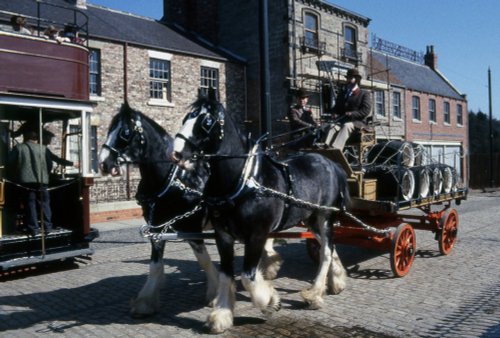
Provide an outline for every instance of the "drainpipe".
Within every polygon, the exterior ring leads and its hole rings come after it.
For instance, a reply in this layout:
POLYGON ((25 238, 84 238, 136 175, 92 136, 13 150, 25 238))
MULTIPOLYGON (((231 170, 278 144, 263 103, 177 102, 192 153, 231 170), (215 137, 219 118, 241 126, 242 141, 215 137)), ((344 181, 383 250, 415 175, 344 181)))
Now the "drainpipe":
POLYGON ((292 20, 292 73, 292 84, 295 88, 297 86, 296 81, 297 76, 296 55, 296 30, 295 9, 295 0, 291 0, 291 12, 290 16, 292 20))
MULTIPOLYGON (((126 41, 123 46, 123 88, 124 102, 128 102, 128 74, 127 70, 128 60, 128 44, 126 41)), ((130 173, 130 166, 127 162, 126 179, 126 195, 127 201, 131 199, 130 173)))
POLYGON ((270 80, 269 47, 269 36, 268 13, 268 0, 260 0, 259 5, 259 24, 260 46, 260 72, 261 94, 261 116, 260 120, 261 128, 261 135, 269 132, 268 145, 269 147, 270 145, 272 133, 271 121, 272 123, 270 101, 270 80))

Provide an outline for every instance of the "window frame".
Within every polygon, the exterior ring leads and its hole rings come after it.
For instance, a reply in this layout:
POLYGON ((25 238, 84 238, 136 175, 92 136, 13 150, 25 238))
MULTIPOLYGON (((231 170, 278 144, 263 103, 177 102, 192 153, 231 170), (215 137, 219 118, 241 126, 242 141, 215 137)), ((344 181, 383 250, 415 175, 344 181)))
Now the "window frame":
POLYGON ((457 104, 456 106, 457 110, 457 125, 459 126, 463 126, 463 108, 462 104, 458 103, 457 104))
POLYGON ((401 93, 397 91, 393 91, 391 96, 392 96, 391 102, 392 110, 392 114, 393 118, 401 120, 400 119, 402 118, 401 103, 401 93), (397 102, 395 102, 395 98, 397 97, 397 102))
MULTIPOLYGON (((149 89, 149 98, 148 105, 163 106, 171 107, 175 105, 173 103, 172 92, 172 62, 171 62, 173 55, 169 53, 160 52, 156 51, 148 51, 148 55, 149 89), (152 60, 168 66, 166 70, 159 69, 160 72, 165 72, 168 74, 166 79, 152 77, 152 70, 155 70, 152 67, 152 60), (153 86, 154 83, 161 83, 166 84, 165 89, 165 94, 160 97, 154 97, 152 93, 154 93, 153 86)), ((158 93, 158 88, 154 90, 158 93)))
POLYGON ((345 24, 343 28, 343 32, 344 42, 343 44, 344 48, 344 57, 348 58, 349 59, 356 60, 358 59, 357 52, 357 31, 356 27, 349 25, 345 24), (347 33, 348 31, 352 31, 352 41, 347 39, 347 33))
POLYGON ((213 83, 215 82, 215 86, 212 87, 215 89, 216 96, 218 100, 219 98, 219 86, 220 84, 219 69, 220 68, 209 65, 202 64, 200 67, 200 92, 205 95, 209 94, 208 93, 208 90, 213 83), (211 73, 212 74, 208 74, 211 75, 215 74, 214 78, 209 76, 204 76, 204 71, 211 73), (206 79, 206 83, 204 83, 204 79, 206 79))
POLYGON ((420 96, 413 95, 412 98, 412 120, 415 122, 421 122, 420 96))
POLYGON ((448 101, 444 101, 443 104, 443 120, 444 124, 449 125, 451 124, 451 117, 450 104, 448 101))
POLYGON ((102 63, 101 50, 96 48, 89 48, 89 95, 98 97, 102 96, 102 63), (95 92, 92 91, 93 83, 93 78, 95 78, 95 88, 96 88, 95 92), (97 60, 93 63, 93 55, 97 55, 97 60), (92 64, 95 64, 97 69, 93 70, 92 64))
POLYGON ((304 44, 306 47, 310 47, 314 48, 319 49, 319 26, 320 22, 319 19, 319 15, 310 11, 304 11, 303 16, 304 39, 304 44), (308 26, 308 18, 312 18, 315 25, 316 26, 312 28, 308 26), (308 36, 311 35, 311 37, 308 36))
POLYGON ((376 90, 375 93, 375 109, 376 115, 383 117, 387 116, 386 115, 385 106, 385 92, 382 90, 376 90))
POLYGON ((436 100, 432 98, 430 98, 428 102, 429 120, 430 123, 437 123, 436 103, 436 100), (431 107, 431 103, 433 103, 433 107, 431 107))

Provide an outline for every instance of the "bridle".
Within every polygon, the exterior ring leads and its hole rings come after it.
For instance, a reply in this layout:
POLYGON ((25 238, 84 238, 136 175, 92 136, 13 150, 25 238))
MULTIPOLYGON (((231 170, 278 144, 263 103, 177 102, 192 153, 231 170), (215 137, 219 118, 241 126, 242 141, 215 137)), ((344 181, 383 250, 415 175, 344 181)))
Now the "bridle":
POLYGON ((117 136, 113 138, 114 146, 110 144, 111 140, 109 139, 104 143, 102 147, 108 150, 116 156, 116 164, 120 165, 120 162, 126 162, 125 158, 123 154, 125 152, 129 149, 132 139, 139 133, 141 145, 144 145, 146 140, 145 141, 144 131, 140 117, 138 115, 135 119, 131 117, 131 120, 133 127, 131 130, 126 123, 126 128, 120 128, 117 136), (121 141, 126 145, 120 149, 115 148, 118 141, 121 141))
POLYGON ((199 140, 195 141, 182 134, 182 130, 175 135, 175 137, 182 139, 192 147, 195 153, 203 154, 202 145, 214 138, 213 137, 213 133, 218 129, 215 128, 218 124, 219 134, 216 138, 221 141, 224 137, 224 128, 225 118, 224 111, 219 104, 218 109, 216 114, 212 113, 204 104, 201 107, 188 114, 184 119, 182 124, 184 125, 189 119, 201 119, 200 125, 203 135, 199 140))

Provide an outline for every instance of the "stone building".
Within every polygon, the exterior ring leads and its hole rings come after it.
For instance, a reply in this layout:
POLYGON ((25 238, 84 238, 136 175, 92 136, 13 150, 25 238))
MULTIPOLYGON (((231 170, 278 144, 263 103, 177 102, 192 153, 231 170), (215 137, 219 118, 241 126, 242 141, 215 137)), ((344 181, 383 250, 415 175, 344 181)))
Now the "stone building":
MULTIPOLYGON (((312 94, 310 102, 318 120, 327 107, 328 96, 322 93, 329 83, 329 79, 343 80, 347 69, 357 66, 364 75, 363 85, 367 86, 366 68, 368 55, 368 26, 370 19, 348 10, 330 4, 325 1, 309 0, 281 0, 268 2, 270 79, 272 120, 282 120, 293 101, 294 90, 300 87, 306 87, 312 94)), ((259 16, 259 1, 234 0, 230 1, 207 0, 203 1, 189 0, 164 0, 164 16, 163 21, 181 26, 185 29, 201 36, 217 45, 231 50, 245 57, 248 62, 247 79, 248 112, 246 117, 250 127, 258 128, 260 107, 259 16)), ((274 127, 275 131, 280 130, 280 123, 275 123, 274 127)))
MULTIPOLYGON (((128 180, 122 178, 100 177, 97 160, 98 151, 106 139, 108 127, 112 118, 125 100, 134 108, 152 118, 170 133, 175 133, 190 105, 196 98, 199 90, 207 90, 209 86, 215 87, 221 102, 238 116, 244 116, 245 106, 244 83, 245 63, 242 58, 195 38, 180 30, 155 20, 90 4, 83 0, 53 0, 40 3, 40 15, 43 19, 40 23, 42 31, 49 23, 61 29, 66 23, 74 21, 65 10, 49 5, 54 4, 79 9, 78 24, 84 24, 87 18, 89 35, 81 37, 87 41, 90 52, 90 100, 95 103, 92 115, 93 146, 91 150, 92 166, 96 176, 91 191, 93 222, 123 216, 128 210, 135 213, 139 212, 134 196, 139 177, 137 172, 131 168, 128 180)), ((36 0, 17 0, 0 2, 0 22, 5 29, 10 26, 9 20, 12 13, 20 14, 27 18, 30 27, 38 27, 36 0)), ((67 149, 69 157, 79 149, 67 149)))
MULTIPOLYGON (((380 40, 375 39, 369 47, 369 18, 326 1, 314 0, 279 0, 268 1, 270 59, 271 107, 274 133, 284 131, 287 123, 280 123, 293 99, 293 91, 299 87, 305 87, 313 94, 309 101, 318 120, 331 106, 331 84, 337 87, 342 84, 347 69, 357 67, 363 76, 361 85, 371 92, 374 120, 380 125, 376 127, 378 140, 399 139, 417 142, 425 146, 433 159, 453 165, 461 162, 460 168, 466 171, 463 155, 467 154, 467 98, 457 90, 437 68, 437 57, 431 46, 425 56, 401 46, 390 46, 413 57, 405 58, 382 52, 374 48, 380 40), (421 57, 421 62, 414 57, 421 57)), ((216 44, 234 51, 248 60, 247 82, 248 109, 247 122, 257 130, 259 123, 260 102, 259 55, 259 1, 226 0, 164 0, 164 21, 176 24, 216 44)))

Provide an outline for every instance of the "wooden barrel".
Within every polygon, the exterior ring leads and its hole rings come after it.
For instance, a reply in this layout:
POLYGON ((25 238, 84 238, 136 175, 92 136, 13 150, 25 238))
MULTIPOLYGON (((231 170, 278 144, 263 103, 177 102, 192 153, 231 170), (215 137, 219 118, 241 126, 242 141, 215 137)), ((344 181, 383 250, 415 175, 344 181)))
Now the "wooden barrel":
POLYGON ((373 178, 377 179, 377 199, 395 201, 408 201, 412 199, 415 189, 415 179, 412 171, 407 168, 394 166, 392 167, 381 166, 379 167, 375 167, 366 173, 365 178, 373 178))
POLYGON ((430 175, 430 187, 431 195, 436 196, 440 194, 442 190, 443 184, 443 176, 441 171, 438 165, 429 165, 430 175))
POLYGON ((414 166, 420 166, 424 165, 426 159, 427 153, 426 155, 426 151, 423 145, 415 143, 412 143, 413 150, 414 154, 414 166))
POLYGON ((419 166, 417 167, 413 167, 410 169, 413 173, 415 180, 414 198, 424 198, 429 196, 430 186, 429 168, 426 166, 419 166))
POLYGON ((368 162, 383 165, 395 165, 399 166, 412 167, 415 159, 413 145, 409 142, 395 140, 391 140, 393 141, 382 142, 375 145, 371 148, 368 154, 368 162))

